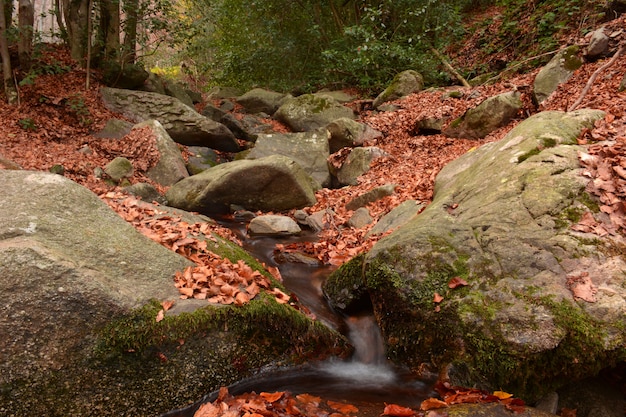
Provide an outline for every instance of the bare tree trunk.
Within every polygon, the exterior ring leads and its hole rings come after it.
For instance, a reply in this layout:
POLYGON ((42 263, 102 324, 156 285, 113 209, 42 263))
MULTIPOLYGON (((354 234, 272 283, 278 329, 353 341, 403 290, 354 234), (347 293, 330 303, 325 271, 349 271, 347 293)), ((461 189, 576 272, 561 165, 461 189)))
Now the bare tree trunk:
POLYGON ((129 0, 124 3, 124 11, 126 15, 125 26, 123 55, 122 60, 125 63, 134 63, 136 59, 137 28, 139 20, 139 0, 129 0))
POLYGON ((5 2, 11 0, 0 0, 0 57, 2 60, 2 66, 3 84, 8 103, 13 104, 17 102, 17 91, 13 82, 13 78, 7 39, 6 33, 7 27, 5 12, 5 2))
POLYGON ((67 43, 68 41, 68 36, 66 27, 63 19, 64 13, 63 13, 61 0, 54 0, 55 6, 54 11, 57 23, 59 26, 60 31, 62 40, 67 43))
POLYGON ((104 44, 102 55, 102 60, 112 60, 118 58, 120 51, 120 17, 119 0, 100 0, 100 27, 99 25, 100 36, 104 44))
POLYGON ((21 68, 27 71, 30 69, 31 63, 32 48, 34 28, 34 8, 32 0, 19 0, 18 5, 18 26, 19 30, 18 49, 19 60, 21 68))
POLYGON ((85 65, 85 58, 87 46, 87 30, 89 15, 88 4, 88 0, 63 0, 63 9, 68 36, 68 40, 71 57, 77 61, 83 66, 85 65))

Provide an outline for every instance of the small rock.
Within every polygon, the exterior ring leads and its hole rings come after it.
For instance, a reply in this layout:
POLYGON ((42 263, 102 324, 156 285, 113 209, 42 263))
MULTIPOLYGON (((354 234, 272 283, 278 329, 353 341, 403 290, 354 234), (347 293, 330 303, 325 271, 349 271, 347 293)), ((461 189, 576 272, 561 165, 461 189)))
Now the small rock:
POLYGON ((121 157, 117 157, 113 160, 105 167, 104 171, 113 181, 119 182, 123 178, 132 176, 134 171, 132 164, 127 158, 121 157))
POLYGON ((368 209, 365 207, 358 208, 347 222, 347 225, 354 228, 361 228, 366 226, 372 222, 373 220, 370 214, 368 209))
POLYGON ((249 233, 259 235, 259 234, 266 235, 291 235, 300 233, 301 229, 295 221, 289 217, 278 215, 263 215, 254 218, 250 222, 248 228, 249 233))

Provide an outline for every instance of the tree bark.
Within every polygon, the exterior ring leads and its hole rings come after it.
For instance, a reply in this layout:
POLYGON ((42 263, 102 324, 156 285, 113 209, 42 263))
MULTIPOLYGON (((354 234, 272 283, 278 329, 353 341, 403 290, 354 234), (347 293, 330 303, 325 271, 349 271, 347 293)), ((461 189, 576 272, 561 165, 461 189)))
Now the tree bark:
POLYGON ((117 59, 120 52, 120 17, 119 0, 100 0, 100 19, 99 34, 104 46, 101 57, 104 61, 117 59))
POLYGON ((71 57, 77 61, 83 66, 85 66, 85 58, 87 46, 87 39, 88 33, 87 29, 89 16, 88 4, 88 0, 63 0, 63 9, 65 20, 71 57))
POLYGON ((8 102, 12 104, 16 103, 18 95, 14 85, 7 38, 6 34, 7 26, 5 12, 6 1, 11 1, 9 0, 0 0, 0 57, 2 60, 2 71, 4 91, 8 102))
POLYGON ((19 0, 18 5, 18 26, 19 30, 18 49, 18 53, 20 65, 23 70, 28 71, 31 66, 31 61, 34 26, 34 8, 32 0, 19 0))
POLYGON ((136 59, 137 28, 139 20, 139 0, 129 0, 124 3, 124 11, 126 15, 125 25, 123 55, 122 60, 125 63, 134 63, 136 59))

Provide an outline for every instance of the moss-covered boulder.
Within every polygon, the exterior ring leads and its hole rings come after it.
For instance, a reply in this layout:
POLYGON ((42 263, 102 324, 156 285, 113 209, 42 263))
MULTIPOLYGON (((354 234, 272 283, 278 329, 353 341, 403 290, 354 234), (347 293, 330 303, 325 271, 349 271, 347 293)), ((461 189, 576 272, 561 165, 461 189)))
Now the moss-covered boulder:
POLYGON ((341 104, 329 96, 310 94, 305 94, 301 96, 287 100, 282 104, 274 114, 274 118, 284 123, 296 132, 302 132, 314 130, 324 127, 335 120, 346 117, 351 119, 355 118, 353 110, 341 104))
MULTIPOLYGON (((367 290, 386 342, 389 358, 417 369, 424 363, 430 363, 449 373, 453 383, 490 389, 504 389, 530 401, 563 383, 594 374, 600 369, 626 357, 626 258, 623 244, 613 238, 581 234, 569 228, 585 211, 598 211, 585 190, 587 179, 580 174, 576 140, 582 128, 589 128, 604 113, 592 109, 568 113, 546 112, 535 115, 517 126, 501 141, 487 144, 447 165, 437 177, 433 202, 411 221, 377 243, 357 266, 350 263, 344 286, 347 292, 356 291, 355 299, 362 299, 363 287, 367 290), (581 293, 572 291, 579 285, 585 285, 594 296, 587 298, 581 293), (468 285, 455 285, 462 278, 468 285)), ((331 299, 347 306, 350 299, 338 283, 334 281, 331 299)))
MULTIPOLYGON (((206 393, 250 375, 261 367, 288 365, 315 358, 348 352, 342 336, 305 316, 291 306, 277 303, 273 296, 261 295, 243 307, 210 305, 204 300, 181 300, 173 282, 174 274, 192 263, 140 234, 90 191, 61 176, 42 172, 0 170, 0 178, 4 185, 0 191, 0 290, 5 297, 0 310, 0 414, 18 416, 156 416, 198 400, 206 393), (156 320, 163 300, 176 300, 162 320, 156 320)), ((210 250, 235 262, 242 260, 271 279, 269 273, 240 247, 213 235, 205 240, 210 250)), ((190 224, 211 220, 179 211, 167 214, 168 219, 180 218, 190 224)))
POLYGON ((572 45, 562 50, 553 57, 540 71, 535 78, 533 85, 533 98, 536 104, 540 104, 548 98, 558 87, 561 84, 568 80, 577 69, 583 64, 583 59, 579 56, 580 48, 576 45, 572 45))
POLYGON ((475 139, 483 138, 493 131, 509 123, 517 114, 522 107, 521 94, 516 91, 512 91, 494 96, 488 98, 474 108, 470 109, 461 117, 453 121, 450 125, 444 132, 445 135, 452 137, 459 137, 475 139))
POLYGON ((423 76, 416 71, 412 70, 407 70, 399 73, 392 80, 387 88, 376 97, 373 103, 373 107, 376 108, 387 102, 395 100, 408 95, 422 90, 424 86, 423 76))
POLYGON ((316 183, 298 164, 288 157, 280 155, 272 155, 263 158, 252 160, 239 160, 221 164, 186 178, 173 185, 166 193, 166 197, 171 205, 185 210, 209 213, 228 211, 231 205, 238 205, 250 210, 280 211, 313 205, 316 200, 315 195, 316 183))

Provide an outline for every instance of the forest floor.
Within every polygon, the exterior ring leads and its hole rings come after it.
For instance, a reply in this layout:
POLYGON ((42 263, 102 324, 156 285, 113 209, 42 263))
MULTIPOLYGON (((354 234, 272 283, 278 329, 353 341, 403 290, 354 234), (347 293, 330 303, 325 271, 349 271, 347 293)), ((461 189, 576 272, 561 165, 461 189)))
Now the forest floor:
MULTIPOLYGON (((374 162, 369 171, 359 178, 359 185, 337 189, 323 189, 317 192, 317 203, 306 211, 313 212, 330 208, 334 213, 333 226, 321 232, 318 241, 282 249, 303 251, 327 264, 339 265, 357 254, 368 250, 378 238, 365 238, 372 225, 357 229, 342 226, 352 214, 344 205, 354 197, 381 185, 391 183, 400 184, 395 194, 368 205, 372 218, 378 219, 405 200, 432 201, 435 177, 443 166, 474 148, 500 139, 518 123, 535 113, 546 110, 566 111, 581 95, 593 73, 610 60, 611 56, 594 62, 587 62, 545 102, 537 109, 529 96, 536 71, 499 80, 492 84, 472 88, 450 87, 463 93, 463 98, 443 98, 442 90, 426 90, 398 101, 399 110, 392 112, 366 112, 361 115, 361 121, 382 132, 385 137, 374 144, 390 155, 374 162), (430 117, 446 117, 452 120, 490 96, 509 91, 514 88, 521 92, 525 106, 514 121, 480 140, 453 139, 440 135, 422 136, 416 130, 416 121, 430 117)), ((23 169, 47 171, 56 164, 64 166, 64 175, 98 194, 125 218, 135 224, 147 225, 144 220, 154 213, 143 209, 122 195, 120 189, 108 185, 93 174, 96 167, 105 167, 114 157, 123 156, 132 161, 135 169, 131 182, 151 182, 144 173, 157 159, 154 138, 140 129, 119 140, 103 140, 94 136, 110 118, 124 118, 106 109, 100 99, 97 71, 93 73, 90 89, 85 89, 86 71, 75 64, 61 47, 48 47, 37 63, 42 70, 20 86, 20 103, 12 106, 0 101, 0 169, 17 165, 23 169)), ((581 175, 586 175, 606 185, 603 192, 597 195, 601 212, 600 218, 583 221, 579 226, 587 231, 600 234, 626 234, 626 92, 619 92, 618 88, 626 72, 626 55, 622 55, 610 66, 599 73, 578 107, 600 109, 606 112, 604 119, 596 123, 595 129, 585 132, 579 139, 579 144, 589 144, 587 155, 595 155, 593 165, 581 170, 581 175)), ((167 231, 167 225, 160 224, 161 229, 149 236, 172 248, 173 242, 162 237, 167 231)), ((619 31, 624 25, 626 19, 621 18, 606 25, 619 31)), ((268 405, 284 400, 286 396, 269 396, 264 400, 268 405)), ((214 231, 233 239, 229 231, 216 225, 214 231)), ((217 411, 207 406, 207 415, 217 411)), ((193 248, 180 253, 194 253, 193 248)))

